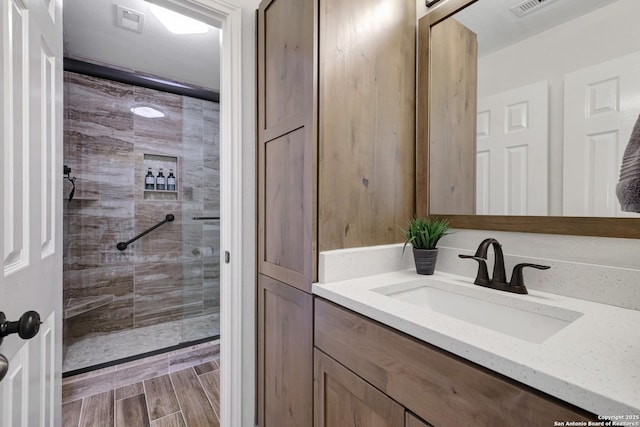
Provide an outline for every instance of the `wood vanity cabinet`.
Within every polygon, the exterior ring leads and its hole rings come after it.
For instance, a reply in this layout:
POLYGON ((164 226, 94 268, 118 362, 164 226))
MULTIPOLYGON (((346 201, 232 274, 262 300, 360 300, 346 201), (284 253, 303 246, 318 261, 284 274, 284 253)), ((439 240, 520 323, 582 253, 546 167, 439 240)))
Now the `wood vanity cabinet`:
POLYGON ((258 357, 258 420, 261 427, 307 427, 312 425, 313 364, 311 284, 317 280, 318 251, 393 243, 402 240, 397 227, 411 218, 415 210, 415 66, 416 9, 414 0, 262 0, 258 9, 257 113, 258 225, 257 229, 258 307, 257 331, 258 357))
MULTIPOLYGON (((386 425, 421 426, 427 422, 437 427, 472 425, 477 426, 553 426, 555 421, 586 421, 595 419, 594 415, 491 371, 319 298, 315 298, 315 406, 314 410, 317 426, 330 426, 322 416, 328 411, 344 417, 351 411, 355 414, 365 413, 372 417, 371 413, 383 420, 391 419, 386 425), (400 414, 403 409, 418 416, 407 415, 403 425, 400 414)), ((347 424, 334 424, 344 426, 357 425, 347 419, 347 424)))
POLYGON ((388 427, 430 427, 430 425, 418 418, 392 399, 316 348, 314 354, 314 391, 315 395, 314 416, 314 427, 354 427, 365 426, 388 427))

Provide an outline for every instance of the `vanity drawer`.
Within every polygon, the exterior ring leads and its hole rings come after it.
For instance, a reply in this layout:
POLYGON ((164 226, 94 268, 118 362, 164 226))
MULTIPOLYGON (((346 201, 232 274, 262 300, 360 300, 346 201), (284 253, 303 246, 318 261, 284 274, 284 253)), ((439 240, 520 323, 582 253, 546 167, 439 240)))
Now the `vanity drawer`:
POLYGON ((320 298, 315 298, 315 312, 314 345, 408 409, 435 426, 468 425, 504 426, 508 425, 553 426, 555 421, 565 421, 594 420, 594 416, 587 412, 430 345, 320 298))

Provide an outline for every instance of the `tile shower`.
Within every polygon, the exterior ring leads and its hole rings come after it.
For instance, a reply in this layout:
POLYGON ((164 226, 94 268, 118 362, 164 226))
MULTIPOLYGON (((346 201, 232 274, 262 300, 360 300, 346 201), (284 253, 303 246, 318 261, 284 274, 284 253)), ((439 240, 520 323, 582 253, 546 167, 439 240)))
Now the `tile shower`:
POLYGON ((68 201, 73 184, 65 179, 64 194, 64 345, 63 372, 69 372, 188 342, 194 342, 219 335, 219 220, 213 218, 219 217, 219 104, 212 102, 65 71, 64 164, 71 168, 70 177, 76 177, 73 199, 68 201), (149 167, 156 174, 162 166, 165 177, 172 168, 177 180, 176 191, 145 191, 144 178, 149 167), (128 240, 164 219, 167 214, 175 215, 175 220, 165 224, 120 251, 115 244, 128 240), (136 106, 149 106, 163 113, 165 117, 147 118, 135 115, 129 110, 136 106))

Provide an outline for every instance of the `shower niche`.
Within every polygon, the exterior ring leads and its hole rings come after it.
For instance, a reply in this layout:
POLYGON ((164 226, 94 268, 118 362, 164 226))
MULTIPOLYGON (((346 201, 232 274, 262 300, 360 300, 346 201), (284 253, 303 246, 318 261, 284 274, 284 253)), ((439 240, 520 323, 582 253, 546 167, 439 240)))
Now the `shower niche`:
POLYGON ((163 155, 157 154, 143 153, 143 175, 140 181, 140 185, 143 190, 143 199, 148 200, 180 200, 179 195, 179 187, 182 181, 179 177, 179 158, 177 157, 163 155), (147 187, 147 178, 150 171, 153 176, 153 189, 147 187), (163 183, 158 185, 158 179, 162 172, 163 183), (173 177, 173 185, 168 181, 173 177))

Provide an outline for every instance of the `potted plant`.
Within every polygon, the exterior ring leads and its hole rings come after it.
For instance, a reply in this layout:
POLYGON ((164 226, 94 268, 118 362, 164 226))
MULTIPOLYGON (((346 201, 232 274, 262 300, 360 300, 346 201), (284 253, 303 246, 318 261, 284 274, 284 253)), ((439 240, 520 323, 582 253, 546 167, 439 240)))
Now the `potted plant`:
POLYGON ((401 229, 405 238, 404 250, 408 244, 412 245, 417 274, 433 275, 438 253, 436 246, 441 237, 451 233, 449 232, 450 225, 447 220, 434 217, 428 218, 415 218, 408 222, 406 229, 401 229))

